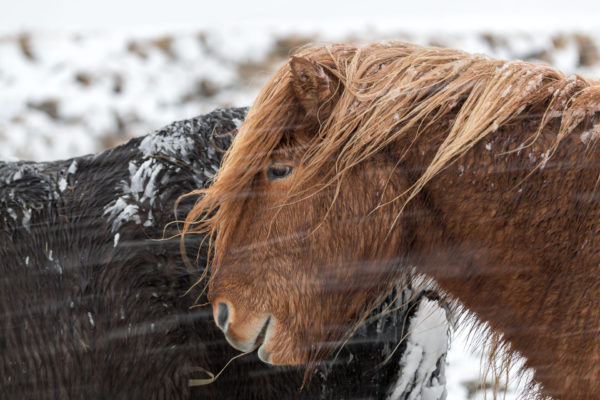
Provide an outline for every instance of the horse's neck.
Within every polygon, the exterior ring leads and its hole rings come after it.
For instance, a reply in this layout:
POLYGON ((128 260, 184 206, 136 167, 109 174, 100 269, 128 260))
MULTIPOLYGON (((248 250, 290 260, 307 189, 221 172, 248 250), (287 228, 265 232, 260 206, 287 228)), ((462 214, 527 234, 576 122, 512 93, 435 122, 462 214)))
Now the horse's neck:
MULTIPOLYGON (((599 385, 589 376, 600 373, 597 357, 599 342, 597 328, 600 321, 600 248, 596 234, 599 229, 600 198, 595 190, 600 171, 598 145, 586 150, 578 131, 564 139, 553 156, 546 160, 558 126, 552 123, 532 146, 515 151, 531 133, 532 126, 515 124, 504 128, 485 139, 433 179, 411 204, 409 214, 418 215, 412 259, 422 271, 434 277, 440 285, 495 330, 501 332, 517 351, 526 356, 529 366, 536 368, 536 377, 550 391, 582 390, 580 385, 599 385)), ((415 150, 406 158, 406 171, 417 171, 433 157, 436 147, 436 138, 416 141, 415 150)))

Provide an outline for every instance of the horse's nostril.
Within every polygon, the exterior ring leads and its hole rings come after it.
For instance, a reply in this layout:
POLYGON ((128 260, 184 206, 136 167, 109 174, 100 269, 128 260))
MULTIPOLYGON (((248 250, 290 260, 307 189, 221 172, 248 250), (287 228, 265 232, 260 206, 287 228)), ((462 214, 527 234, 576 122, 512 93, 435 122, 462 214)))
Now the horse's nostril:
POLYGON ((217 307, 217 324, 221 329, 225 330, 229 315, 228 305, 226 303, 220 302, 217 307))

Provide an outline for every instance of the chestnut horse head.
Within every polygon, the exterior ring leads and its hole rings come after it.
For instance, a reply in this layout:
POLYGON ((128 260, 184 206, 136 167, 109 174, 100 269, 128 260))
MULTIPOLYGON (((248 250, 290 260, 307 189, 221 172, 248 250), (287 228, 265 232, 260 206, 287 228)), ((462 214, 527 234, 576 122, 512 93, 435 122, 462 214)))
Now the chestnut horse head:
MULTIPOLYGON (((542 369, 557 362, 539 346, 563 346, 549 338, 565 323, 550 312, 540 312, 533 321, 528 307, 550 307, 540 299, 551 298, 557 308, 559 295, 547 296, 559 263, 586 262, 564 247, 564 240, 590 240, 595 226, 587 224, 582 236, 570 238, 566 224, 574 218, 585 218, 554 198, 594 184, 600 170, 590 148, 600 130, 596 123, 600 88, 578 76, 566 76, 550 67, 518 62, 511 63, 451 50, 396 43, 361 46, 337 45, 307 49, 290 59, 265 86, 251 109, 212 186, 205 191, 186 221, 185 232, 210 232, 214 260, 208 289, 217 323, 233 346, 246 352, 257 348, 262 361, 280 365, 312 364, 326 356, 412 267, 437 279, 439 285, 502 335, 513 348, 524 354, 548 394, 576 387, 572 378, 545 378, 560 369, 542 369), (576 176, 564 172, 566 165, 583 173, 576 176), (548 218, 561 212, 565 215, 549 223, 548 218), (534 217, 531 208, 544 205, 534 217), (531 236, 547 235, 537 243, 531 236)), ((596 195, 578 213, 595 212, 596 195)))

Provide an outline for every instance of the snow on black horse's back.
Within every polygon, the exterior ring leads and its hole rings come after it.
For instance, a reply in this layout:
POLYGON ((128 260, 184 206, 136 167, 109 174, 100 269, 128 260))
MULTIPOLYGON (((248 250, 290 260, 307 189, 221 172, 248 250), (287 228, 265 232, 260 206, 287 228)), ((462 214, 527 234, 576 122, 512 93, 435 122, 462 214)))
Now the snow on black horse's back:
MULTIPOLYGON (((299 392, 304 371, 265 365, 253 354, 235 360, 215 383, 199 387, 188 387, 189 379, 207 378, 197 367, 217 373, 235 353, 213 323, 210 307, 190 308, 202 291, 201 285, 186 293, 203 271, 207 254, 200 252, 196 270, 190 271, 182 261, 178 238, 160 241, 165 225, 176 218, 173 213, 176 198, 206 184, 216 171, 236 127, 245 117, 246 109, 225 109, 190 120, 173 123, 166 128, 97 155, 46 163, 21 162, 0 164, 0 398, 78 398, 177 399, 184 398, 253 399, 318 398, 420 398, 425 391, 443 396, 445 351, 433 355, 409 336, 395 353, 394 348, 407 333, 411 322, 417 321, 427 292, 413 293, 408 288, 392 297, 375 314, 392 305, 394 310, 361 327, 336 358, 321 364, 309 385, 299 392), (416 348, 423 355, 415 357, 416 348)), ((189 254, 195 254, 202 237, 190 235, 185 239, 189 254)), ((191 198, 180 203, 178 218, 183 219, 193 205, 191 198)), ((445 330, 437 341, 446 344, 445 330)), ((177 232, 172 224, 165 236, 177 232)), ((426 300, 429 307, 438 303, 426 300)))

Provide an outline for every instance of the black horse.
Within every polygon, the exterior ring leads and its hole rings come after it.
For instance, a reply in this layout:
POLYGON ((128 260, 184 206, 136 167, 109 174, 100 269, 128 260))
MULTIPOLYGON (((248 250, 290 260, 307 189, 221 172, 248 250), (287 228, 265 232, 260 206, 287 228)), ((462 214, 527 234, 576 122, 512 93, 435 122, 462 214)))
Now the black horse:
POLYGON ((304 370, 266 366, 253 354, 235 360, 213 384, 190 388, 190 380, 208 378, 206 371, 218 372, 235 353, 215 327, 209 307, 189 308, 196 303, 206 303, 201 284, 190 289, 201 275, 206 262, 206 249, 199 247, 202 237, 187 238, 185 245, 195 267, 189 268, 182 260, 178 238, 163 240, 177 233, 177 224, 165 225, 186 215, 195 199, 183 200, 174 215, 175 201, 181 195, 207 184, 218 168, 222 156, 245 115, 246 109, 223 109, 201 117, 172 124, 163 129, 104 152, 63 161, 41 163, 21 162, 0 164, 0 397, 20 399, 71 398, 176 399, 199 398, 287 399, 292 398, 328 399, 389 398, 419 398, 422 391, 443 387, 445 354, 436 355, 433 363, 423 355, 415 356, 405 342, 396 347, 409 332, 410 321, 426 291, 413 296, 409 290, 392 294, 335 357, 321 365, 301 392, 304 370))

